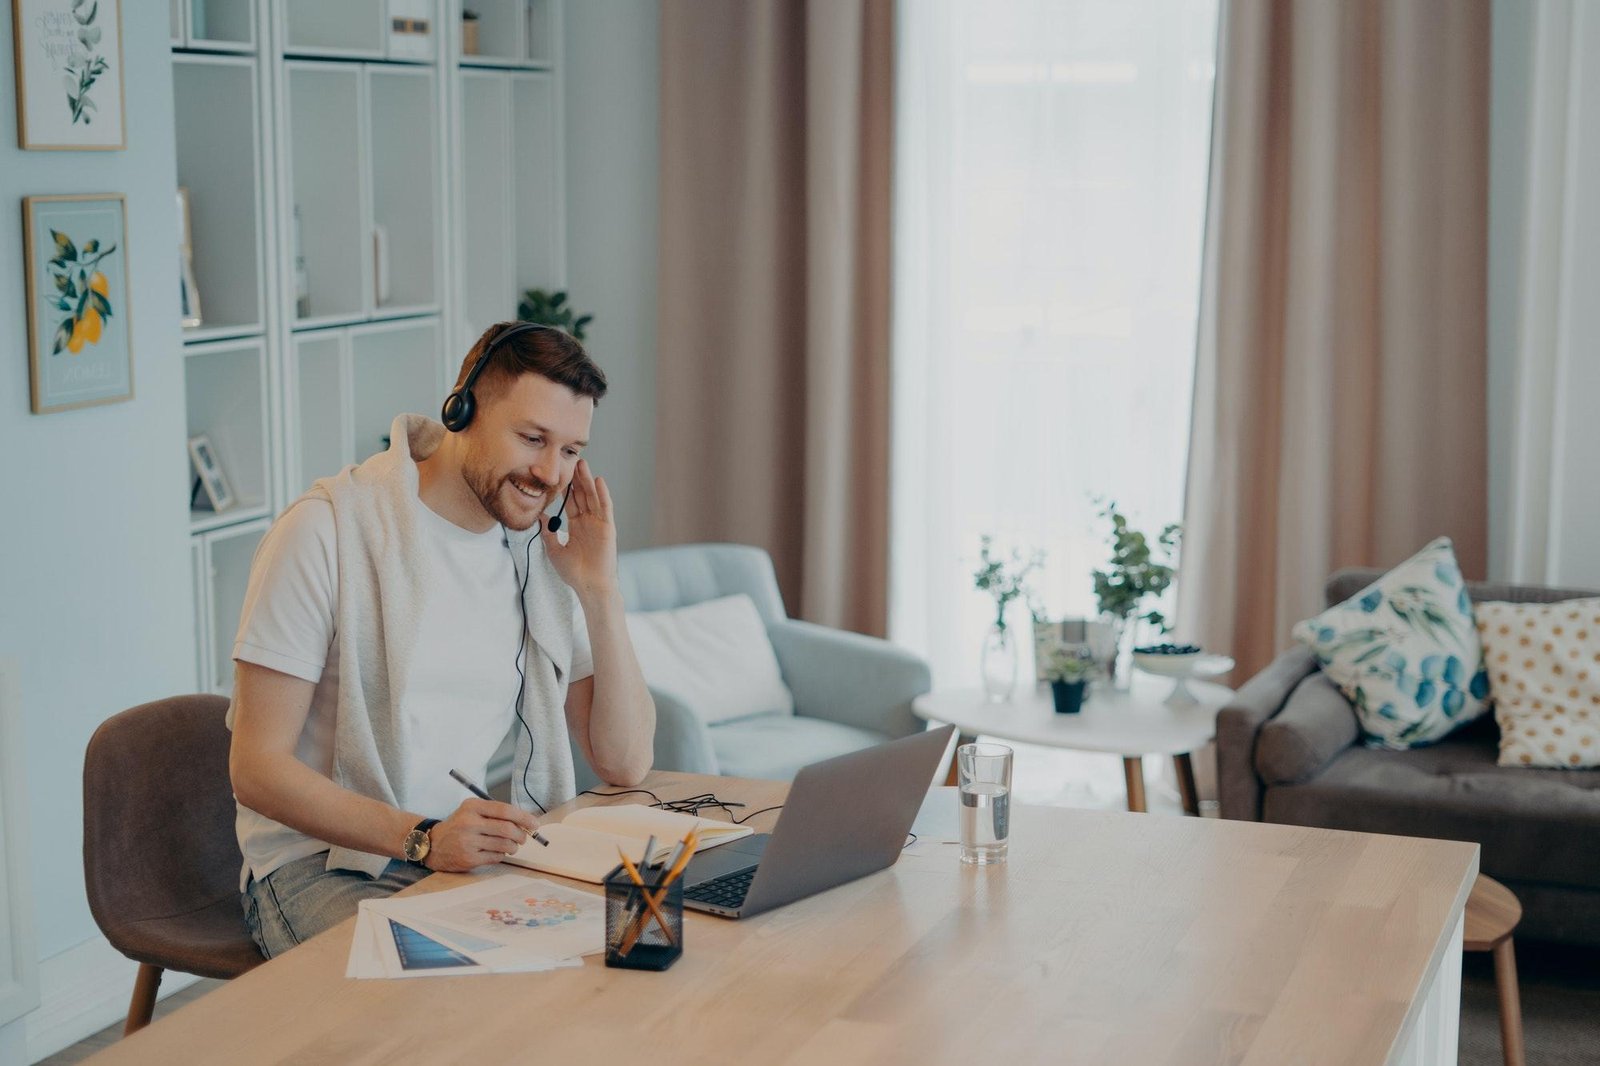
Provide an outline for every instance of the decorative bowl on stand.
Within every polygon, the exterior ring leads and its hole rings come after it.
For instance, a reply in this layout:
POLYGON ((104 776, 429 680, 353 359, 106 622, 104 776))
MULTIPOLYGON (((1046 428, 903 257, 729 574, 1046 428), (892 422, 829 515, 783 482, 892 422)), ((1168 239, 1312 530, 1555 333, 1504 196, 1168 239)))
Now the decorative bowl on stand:
POLYGON ((1178 706, 1199 702, 1187 686, 1188 680, 1206 678, 1226 673, 1234 668, 1235 662, 1231 657, 1206 653, 1194 645, 1174 649, 1169 645, 1146 649, 1136 649, 1132 656, 1134 666, 1145 673, 1175 679, 1176 685, 1164 702, 1178 706))

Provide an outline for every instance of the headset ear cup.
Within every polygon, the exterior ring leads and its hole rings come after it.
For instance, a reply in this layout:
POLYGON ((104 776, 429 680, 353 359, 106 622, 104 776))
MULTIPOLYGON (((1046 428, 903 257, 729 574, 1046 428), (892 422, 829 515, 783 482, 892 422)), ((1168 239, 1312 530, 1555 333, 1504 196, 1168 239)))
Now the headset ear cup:
POLYGON ((441 412, 441 421, 448 431, 459 432, 465 429, 473 417, 475 406, 473 395, 470 390, 458 390, 452 392, 447 398, 441 412))

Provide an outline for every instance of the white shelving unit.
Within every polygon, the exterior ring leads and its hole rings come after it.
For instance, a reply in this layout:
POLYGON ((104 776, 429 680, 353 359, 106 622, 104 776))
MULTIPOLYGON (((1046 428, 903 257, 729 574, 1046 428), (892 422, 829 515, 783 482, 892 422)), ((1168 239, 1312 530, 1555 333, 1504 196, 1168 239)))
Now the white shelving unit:
POLYGON ((462 0, 169 0, 179 182, 189 190, 194 270, 205 321, 183 333, 188 433, 208 436, 240 503, 220 514, 191 509, 197 683, 202 690, 228 692, 232 682, 231 648, 254 551, 271 520, 314 481, 380 450, 398 412, 435 414, 468 346, 488 324, 513 317, 523 288, 562 286, 565 272, 560 56, 561 0, 469 0, 496 29, 479 40, 493 43, 496 55, 462 57, 462 0), (296 212, 308 307, 297 308, 296 212))

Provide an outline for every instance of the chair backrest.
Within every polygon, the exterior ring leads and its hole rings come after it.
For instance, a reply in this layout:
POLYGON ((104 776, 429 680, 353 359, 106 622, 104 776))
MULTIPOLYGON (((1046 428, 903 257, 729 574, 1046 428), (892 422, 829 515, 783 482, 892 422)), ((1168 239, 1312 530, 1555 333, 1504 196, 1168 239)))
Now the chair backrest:
MULTIPOLYGON (((1467 582, 1468 595, 1473 602, 1496 601, 1527 603, 1545 603, 1600 596, 1600 591, 1544 586, 1488 582, 1467 582)), ((1326 585, 1327 604, 1331 606, 1349 599, 1382 576, 1386 571, 1377 569, 1349 568, 1337 571, 1329 579, 1326 585)))
POLYGON ((766 625, 785 619, 786 615, 771 559, 767 552, 757 547, 730 544, 690 544, 625 552, 619 555, 619 581, 627 611, 651 611, 677 608, 741 592, 749 594, 766 625))
POLYGON ((242 860, 234 828, 236 810, 227 766, 231 734, 224 721, 229 701, 222 696, 195 694, 167 698, 123 711, 101 724, 88 743, 84 773, 84 863, 88 900, 95 920, 105 933, 135 921, 192 913, 225 897, 237 898, 242 860))

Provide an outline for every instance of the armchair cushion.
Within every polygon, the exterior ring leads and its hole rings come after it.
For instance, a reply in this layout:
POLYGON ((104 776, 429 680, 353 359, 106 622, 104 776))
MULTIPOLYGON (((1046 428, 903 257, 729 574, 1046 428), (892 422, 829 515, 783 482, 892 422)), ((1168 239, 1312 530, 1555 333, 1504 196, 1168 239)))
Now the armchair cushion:
POLYGON ((652 689, 673 695, 708 725, 756 715, 794 713, 794 698, 786 687, 762 618, 749 594, 740 593, 673 609, 628 613, 626 622, 644 677, 652 689))
POLYGON ((708 731, 721 774, 761 779, 790 780, 799 768, 810 763, 882 743, 891 738, 882 734, 818 718, 780 715, 768 715, 724 723, 708 731))
POLYGON ((1289 784, 1307 780, 1358 739, 1360 730, 1351 706, 1339 689, 1322 672, 1317 671, 1304 678, 1294 690, 1278 714, 1261 727, 1255 750, 1256 769, 1266 785, 1289 784))

